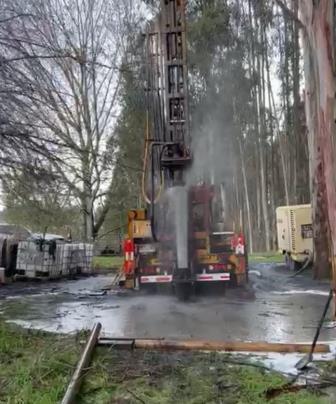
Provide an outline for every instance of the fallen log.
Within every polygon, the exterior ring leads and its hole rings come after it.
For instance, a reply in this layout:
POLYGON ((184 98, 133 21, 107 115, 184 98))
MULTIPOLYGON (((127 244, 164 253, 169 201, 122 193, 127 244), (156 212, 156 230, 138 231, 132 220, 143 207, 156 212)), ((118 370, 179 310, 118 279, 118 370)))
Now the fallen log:
POLYGON ((92 354, 98 340, 102 325, 98 322, 93 328, 88 339, 79 361, 67 389, 62 401, 62 404, 72 404, 76 402, 76 396, 80 389, 83 374, 85 370, 88 366, 91 360, 92 354))
MULTIPOLYGON (((236 352, 250 351, 251 352, 271 352, 288 353, 292 352, 305 353, 310 352, 311 344, 291 344, 279 343, 257 342, 239 342, 205 341, 189 340, 191 341, 155 340, 135 340, 135 348, 142 349, 152 349, 177 350, 181 349, 186 350, 200 350, 236 352)), ((316 348, 316 352, 325 353, 330 351, 329 346, 325 344, 319 344, 316 348)))
MULTIPOLYGON (((235 352, 267 352, 290 353, 306 353, 310 352, 311 344, 287 343, 251 342, 241 342, 198 340, 181 340, 159 339, 131 339, 127 340, 124 338, 120 339, 116 338, 105 338, 98 341, 99 345, 113 345, 117 348, 121 342, 123 346, 127 345, 129 348, 140 349, 174 350, 216 351, 235 352)), ((316 353, 327 353, 331 351, 328 344, 317 344, 315 350, 316 353)))

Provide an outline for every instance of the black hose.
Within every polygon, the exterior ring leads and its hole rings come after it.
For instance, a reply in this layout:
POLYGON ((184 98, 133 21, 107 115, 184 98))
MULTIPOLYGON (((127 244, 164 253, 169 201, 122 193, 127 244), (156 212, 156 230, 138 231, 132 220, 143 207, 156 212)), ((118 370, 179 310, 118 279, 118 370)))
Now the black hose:
POLYGON ((151 160, 151 215, 150 220, 152 235, 154 241, 158 243, 158 241, 155 228, 155 188, 154 173, 155 175, 154 166, 154 148, 152 145, 151 153, 152 151, 151 160))
POLYGON ((314 337, 309 354, 302 358, 295 366, 298 370, 304 370, 313 359, 313 355, 315 350, 316 344, 319 337, 322 326, 330 304, 333 297, 334 292, 331 288, 324 309, 314 336, 314 337))
POLYGON ((293 278, 305 271, 309 266, 309 264, 313 262, 313 255, 311 254, 309 254, 302 266, 301 268, 292 275, 289 277, 293 278))
POLYGON ((154 148, 157 147, 162 146, 162 148, 159 154, 158 155, 159 160, 158 169, 160 175, 161 166, 160 168, 160 162, 162 158, 164 150, 172 144, 162 144, 161 142, 155 143, 155 142, 151 144, 151 193, 150 197, 151 203, 151 212, 150 221, 153 240, 158 243, 158 239, 155 228, 155 163, 154 148))
POLYGON ((329 293, 328 298, 325 305, 324 310, 320 319, 312 344, 310 354, 312 355, 314 352, 315 348, 321 329, 326 315, 331 301, 333 297, 333 290, 331 289, 329 293))

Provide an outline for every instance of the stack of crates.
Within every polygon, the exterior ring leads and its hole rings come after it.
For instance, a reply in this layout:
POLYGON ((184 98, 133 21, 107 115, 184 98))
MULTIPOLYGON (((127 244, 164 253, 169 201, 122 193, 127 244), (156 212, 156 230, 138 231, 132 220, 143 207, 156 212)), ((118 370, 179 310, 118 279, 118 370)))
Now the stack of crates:
POLYGON ((19 242, 16 267, 16 274, 29 278, 35 278, 54 279, 62 277, 70 277, 79 274, 88 274, 92 273, 92 262, 93 248, 92 244, 84 243, 67 243, 60 241, 53 241, 32 240, 19 242))

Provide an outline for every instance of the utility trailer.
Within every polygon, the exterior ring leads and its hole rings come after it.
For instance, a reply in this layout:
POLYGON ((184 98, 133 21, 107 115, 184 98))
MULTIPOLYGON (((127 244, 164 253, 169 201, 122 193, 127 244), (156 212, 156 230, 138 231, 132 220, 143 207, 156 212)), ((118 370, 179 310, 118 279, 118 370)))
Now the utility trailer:
POLYGON ((301 269, 303 265, 306 265, 313 260, 313 238, 312 215, 311 204, 302 204, 304 205, 281 206, 276 209, 277 231, 278 247, 282 254, 284 254, 287 266, 293 270, 297 270, 301 269))

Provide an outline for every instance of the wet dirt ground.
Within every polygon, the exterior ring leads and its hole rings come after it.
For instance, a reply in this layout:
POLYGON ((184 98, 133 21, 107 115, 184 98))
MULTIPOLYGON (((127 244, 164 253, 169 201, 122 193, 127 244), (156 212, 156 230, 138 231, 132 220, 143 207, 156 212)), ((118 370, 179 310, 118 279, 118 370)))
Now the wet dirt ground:
MULTIPOLYGON (((100 276, 70 281, 44 282, 34 283, 20 282, 0 288, 0 315, 7 320, 28 327, 60 332, 71 332, 84 328, 90 328, 95 322, 101 321, 105 335, 117 337, 159 337, 256 341, 289 342, 307 342, 311 340, 328 295, 328 283, 313 281, 309 273, 292 278, 290 272, 280 264, 250 264, 250 283, 247 290, 237 289, 227 289, 225 294, 210 295, 206 293, 196 296, 189 302, 185 303, 177 301, 176 297, 170 293, 149 295, 139 292, 121 291, 116 288, 109 290, 114 276, 100 276)), ((320 341, 336 341, 336 330, 331 322, 322 329, 320 341)))

